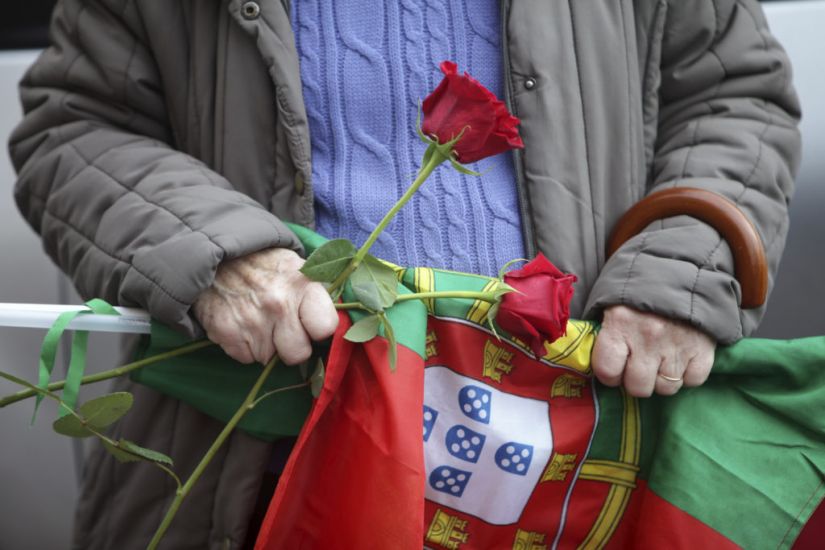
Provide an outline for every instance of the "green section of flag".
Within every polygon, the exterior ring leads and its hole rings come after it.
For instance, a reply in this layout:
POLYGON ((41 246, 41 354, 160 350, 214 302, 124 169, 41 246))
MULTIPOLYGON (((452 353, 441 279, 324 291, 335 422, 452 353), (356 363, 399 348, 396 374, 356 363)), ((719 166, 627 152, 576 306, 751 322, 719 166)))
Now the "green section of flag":
MULTIPOLYGON (((179 399, 206 414, 226 423, 238 409, 262 371, 264 366, 257 364, 245 365, 230 359, 218 346, 211 346, 178 357, 152 364, 130 374, 133 380, 179 399)), ((269 442, 283 437, 297 435, 312 404, 312 395, 308 386, 282 392, 264 400, 244 416, 238 427, 253 436, 269 442)), ((153 323, 151 339, 145 343, 137 358, 148 357, 172 350, 190 342, 179 334, 157 323, 153 323)), ((273 370, 263 387, 261 393, 302 383, 303 379, 298 368, 280 365, 273 370)))
POLYGON ((825 337, 792 340, 745 339, 733 346, 718 348, 711 377, 699 388, 683 388, 676 396, 634 400, 617 389, 598 385, 599 420, 587 459, 628 462, 627 442, 635 433, 639 435, 638 475, 653 492, 744 548, 762 548, 768 540, 771 548, 790 548, 808 518, 825 494, 825 337), (631 402, 638 406, 638 425, 632 423, 631 402))
POLYGON ((597 428, 594 434, 588 454, 588 458, 602 460, 621 461, 620 448, 623 429, 624 401, 619 391, 606 391, 600 386, 596 393, 598 405, 598 412, 599 418, 597 428))
POLYGON ((748 339, 717 351, 712 374, 706 384, 698 388, 684 389, 674 398, 659 397, 641 401, 643 424, 659 423, 661 429, 642 445, 650 466, 641 472, 653 491, 745 548, 762 548, 766 540, 782 542, 779 547, 790 547, 810 514, 825 493, 825 336, 788 341, 748 339))

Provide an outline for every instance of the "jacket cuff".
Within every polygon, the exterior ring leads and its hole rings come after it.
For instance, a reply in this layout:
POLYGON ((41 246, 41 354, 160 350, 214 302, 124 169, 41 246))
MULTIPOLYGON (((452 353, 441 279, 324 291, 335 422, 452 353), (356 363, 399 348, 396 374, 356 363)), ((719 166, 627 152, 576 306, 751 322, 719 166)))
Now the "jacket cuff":
POLYGON ((598 318, 607 306, 622 305, 686 322, 708 334, 721 344, 730 344, 742 338, 748 325, 739 306, 741 298, 741 288, 733 275, 733 258, 727 243, 710 227, 687 218, 680 217, 671 220, 682 220, 685 224, 639 234, 622 246, 606 263, 590 293, 585 308, 585 318, 598 318), (694 257, 688 257, 678 252, 692 249, 694 257))
POLYGON ((170 238, 161 244, 152 247, 150 251, 135 254, 121 286, 119 303, 140 305, 146 308, 155 320, 191 338, 201 338, 205 333, 190 310, 200 293, 212 286, 219 263, 269 248, 288 248, 302 254, 304 249, 297 237, 279 220, 263 209, 251 214, 234 232, 213 236, 201 231, 189 232, 170 238))

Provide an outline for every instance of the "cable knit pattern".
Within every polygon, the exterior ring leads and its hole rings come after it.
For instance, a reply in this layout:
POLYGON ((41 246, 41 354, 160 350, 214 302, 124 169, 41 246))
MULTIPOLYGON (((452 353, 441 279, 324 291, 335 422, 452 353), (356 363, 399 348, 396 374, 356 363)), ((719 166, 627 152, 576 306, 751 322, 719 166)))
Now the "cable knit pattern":
MULTIPOLYGON (((419 103, 441 79, 438 63, 451 58, 500 97, 503 93, 498 4, 492 1, 474 2, 467 0, 401 0, 393 3, 380 0, 293 0, 292 11, 312 143, 313 177, 318 232, 330 238, 344 237, 360 244, 412 181, 424 150, 414 131, 419 103)), ((438 169, 375 244, 373 254, 402 265, 424 265, 492 275, 508 260, 524 256, 512 157, 508 152, 470 166, 483 174, 480 178, 462 175, 446 166, 438 169)))

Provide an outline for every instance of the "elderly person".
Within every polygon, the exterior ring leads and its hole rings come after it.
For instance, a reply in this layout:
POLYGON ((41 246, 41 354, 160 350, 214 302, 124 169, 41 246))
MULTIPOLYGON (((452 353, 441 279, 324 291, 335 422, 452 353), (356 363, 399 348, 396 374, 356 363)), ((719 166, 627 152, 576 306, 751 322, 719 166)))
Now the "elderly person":
MULTIPOLYGON (((417 102, 437 83, 439 61, 451 58, 506 100, 521 122, 525 150, 487 160, 480 181, 441 170, 379 241, 375 254, 396 262, 492 274, 508 259, 542 253, 580 279, 571 309, 574 317, 604 319, 593 355, 594 371, 603 384, 624 386, 631 395, 669 394, 702 383, 709 373, 716 343, 731 343, 755 329, 764 309, 742 311, 729 247, 712 228, 694 219, 676 218, 653 224, 607 260, 604 243, 617 219, 641 197, 666 187, 689 186, 709 189, 734 201, 755 222, 774 273, 788 228, 787 207, 798 157, 797 106, 786 56, 770 34, 758 3, 750 0, 669 0, 592 2, 346 1, 62 0, 52 22, 52 42, 20 86, 26 117, 11 138, 11 155, 19 172, 16 201, 53 259, 71 276, 81 295, 146 309, 158 320, 191 335, 204 333, 240 362, 265 361, 276 351, 290 365, 308 358, 312 341, 326 338, 336 329, 336 313, 323 288, 299 274, 301 245, 283 221, 317 227, 326 236, 362 240, 403 189, 421 151, 412 132, 417 102)), ((169 548, 238 548, 243 543, 271 445, 236 433, 182 510, 166 539, 169 548)), ((118 465, 102 452, 94 452, 79 509, 75 548, 142 548, 150 538, 172 491, 160 474, 143 465, 118 465)), ((171 455, 182 470, 190 469, 217 429, 215 421, 145 388, 135 388, 137 408, 118 428, 126 436, 171 455)))

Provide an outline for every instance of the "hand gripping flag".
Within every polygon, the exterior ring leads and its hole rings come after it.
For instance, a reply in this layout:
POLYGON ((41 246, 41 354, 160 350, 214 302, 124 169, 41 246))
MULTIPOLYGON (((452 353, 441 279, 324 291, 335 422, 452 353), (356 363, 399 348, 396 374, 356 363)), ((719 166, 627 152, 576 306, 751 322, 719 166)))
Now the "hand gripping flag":
MULTIPOLYGON (((344 317, 328 357, 324 388, 314 404, 308 394, 292 395, 287 406, 277 398, 264 401, 244 429, 266 440, 293 433, 304 423, 258 536, 257 549, 373 548, 516 549, 569 548, 821 548, 825 467, 825 337, 785 341, 750 339, 718 350, 711 378, 701 388, 685 389, 675 396, 639 400, 595 382, 588 362, 598 326, 571 320, 565 337, 545 346, 546 354, 537 360, 521 341, 493 335, 484 325, 487 304, 465 299, 401 303, 389 313, 400 344, 396 372, 389 371, 385 338, 355 345, 341 337, 350 323, 344 317)), ((248 366, 235 366, 214 351, 185 359, 181 369, 160 364, 142 370, 138 380, 182 399, 217 418, 227 420, 248 391, 249 382, 233 379, 248 366)), ((482 290, 490 279, 418 267, 399 272, 403 291, 482 290)), ((296 369, 282 369, 272 387, 295 383, 296 369)), ((304 230, 300 234, 311 250, 320 240, 304 230)))

